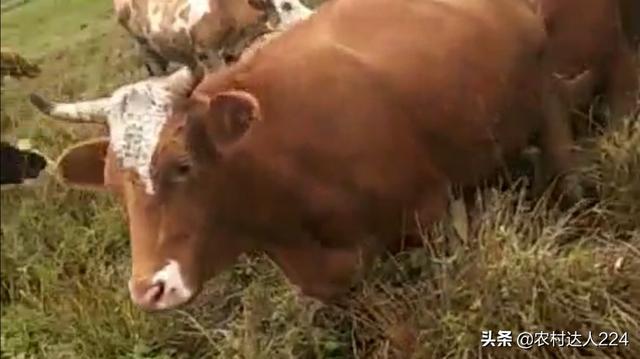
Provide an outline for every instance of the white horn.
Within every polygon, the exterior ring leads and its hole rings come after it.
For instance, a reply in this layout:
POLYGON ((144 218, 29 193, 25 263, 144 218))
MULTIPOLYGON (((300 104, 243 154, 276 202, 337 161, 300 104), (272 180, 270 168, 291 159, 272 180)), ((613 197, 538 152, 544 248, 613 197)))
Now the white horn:
POLYGON ((188 96, 191 92, 201 80, 204 75, 204 70, 200 65, 192 67, 185 66, 175 72, 162 80, 168 91, 169 91, 178 96, 188 96))
POLYGON ((60 119, 73 122, 88 123, 107 124, 107 111, 109 103, 109 98, 105 98, 89 101, 85 101, 74 103, 55 103, 47 100, 36 93, 30 95, 30 101, 38 110, 47 115, 60 119))

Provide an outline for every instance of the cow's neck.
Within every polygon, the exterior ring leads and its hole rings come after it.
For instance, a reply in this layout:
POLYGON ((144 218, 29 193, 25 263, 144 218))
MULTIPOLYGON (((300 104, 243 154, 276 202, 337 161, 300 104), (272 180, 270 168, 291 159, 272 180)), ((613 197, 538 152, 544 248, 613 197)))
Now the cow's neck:
POLYGON ((265 164, 254 152, 243 149, 238 149, 232 154, 227 154, 215 168, 215 176, 210 187, 214 192, 212 199, 218 207, 225 210, 215 213, 215 225, 225 229, 230 233, 257 240, 256 249, 262 250, 273 245, 281 245, 290 241, 292 236, 297 237, 303 234, 295 232, 300 229, 299 219, 302 209, 301 199, 287 181, 275 176, 276 171, 270 168, 265 168, 265 164))

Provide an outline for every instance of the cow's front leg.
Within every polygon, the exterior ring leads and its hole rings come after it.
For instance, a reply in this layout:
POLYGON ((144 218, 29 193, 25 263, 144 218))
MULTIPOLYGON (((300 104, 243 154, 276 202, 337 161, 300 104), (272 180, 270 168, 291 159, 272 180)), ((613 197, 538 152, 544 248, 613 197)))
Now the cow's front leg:
MULTIPOLYGON (((556 87, 552 87, 545 92, 543 106, 543 123, 540 141, 544 161, 543 165, 545 173, 543 178, 552 178, 556 176, 560 177, 561 190, 566 194, 565 204, 570 205, 574 204, 584 197, 584 190, 580 180, 578 174, 574 172, 578 163, 577 159, 573 151, 574 142, 570 124, 569 112, 567 103, 563 102, 558 94, 556 87)), ((552 86, 557 85, 555 82, 552 86)))
POLYGON ((406 211, 403 217, 403 226, 402 235, 399 242, 389 246, 390 251, 394 253, 415 248, 419 248, 423 246, 425 238, 433 224, 442 219, 446 216, 449 206, 448 184, 443 180, 441 181, 434 181, 425 186, 427 189, 420 196, 416 207, 406 211))
POLYGON ((167 74, 169 62, 161 56, 161 55, 151 48, 149 44, 144 40, 136 39, 138 44, 139 51, 144 62, 146 68, 150 76, 163 76, 167 74))
POLYGON ((299 244, 290 247, 282 246, 269 251, 269 255, 284 273, 290 283, 302 294, 327 303, 332 301, 347 293, 355 281, 361 278, 372 257, 360 247, 346 248, 325 248, 316 243, 308 242, 306 246, 299 244))

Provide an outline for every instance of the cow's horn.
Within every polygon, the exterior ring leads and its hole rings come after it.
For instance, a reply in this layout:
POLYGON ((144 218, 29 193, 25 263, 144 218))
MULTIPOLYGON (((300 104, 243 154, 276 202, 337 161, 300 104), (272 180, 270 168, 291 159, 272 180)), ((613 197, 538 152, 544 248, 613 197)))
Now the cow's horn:
POLYGON ((52 117, 68 121, 84 123, 88 123, 107 124, 107 111, 109 98, 103 98, 95 100, 72 103, 56 103, 49 101, 37 94, 34 93, 30 95, 30 102, 41 112, 52 117))
POLYGON ((168 90, 173 93, 180 96, 188 96, 204 76, 205 70, 201 65, 195 65, 193 66, 186 66, 175 72, 163 80, 168 90))

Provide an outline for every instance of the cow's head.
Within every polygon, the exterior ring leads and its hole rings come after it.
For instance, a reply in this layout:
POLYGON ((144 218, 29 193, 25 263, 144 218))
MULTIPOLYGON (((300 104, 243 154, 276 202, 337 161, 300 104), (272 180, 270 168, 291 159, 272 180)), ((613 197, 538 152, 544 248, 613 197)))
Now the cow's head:
POLYGON ((108 190, 118 195, 124 206, 128 220, 132 252, 132 270, 129 287, 132 300, 143 309, 150 310, 170 309, 190 301, 199 291, 205 281, 233 263, 245 249, 243 242, 226 240, 226 236, 215 228, 210 220, 212 212, 210 200, 205 194, 210 184, 211 164, 215 164, 225 148, 242 136, 252 118, 256 118, 257 106, 250 96, 244 96, 240 93, 222 93, 209 102, 196 101, 206 116, 213 116, 206 126, 190 126, 180 103, 188 101, 187 97, 199 80, 199 76, 185 68, 165 78, 154 78, 118 88, 110 97, 77 103, 52 103, 37 95, 32 95, 31 102, 44 113, 56 118, 85 122, 90 121, 108 125, 109 137, 97 138, 74 145, 63 153, 57 164, 58 178, 73 187, 108 190))

